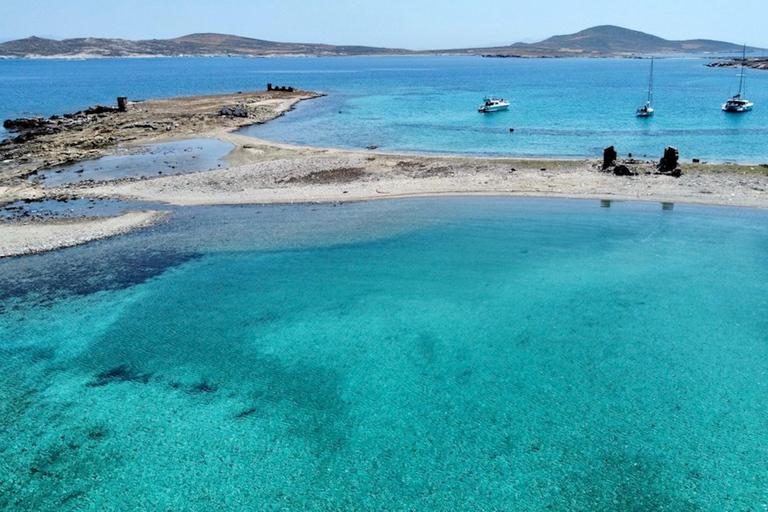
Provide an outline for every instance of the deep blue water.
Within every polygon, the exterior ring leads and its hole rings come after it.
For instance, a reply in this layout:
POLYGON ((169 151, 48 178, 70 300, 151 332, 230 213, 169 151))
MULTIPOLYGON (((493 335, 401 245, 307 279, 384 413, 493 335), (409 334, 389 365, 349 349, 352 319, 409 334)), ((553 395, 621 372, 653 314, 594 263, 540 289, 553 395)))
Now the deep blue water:
POLYGON ((38 114, 49 115, 77 110, 96 103, 113 104, 119 94, 135 99, 262 89, 268 82, 328 93, 327 97, 302 104, 292 114, 249 131, 256 136, 291 143, 352 148, 378 146, 380 150, 518 156, 596 157, 607 145, 616 145, 618 152, 658 158, 667 144, 678 147, 682 157, 759 163, 768 161, 768 72, 748 71, 748 97, 757 104, 751 113, 733 116, 720 112, 720 106, 738 87, 735 70, 705 68, 706 59, 657 59, 655 69, 655 116, 646 120, 634 117, 634 110, 645 102, 650 61, 619 59, 487 59, 471 57, 364 57, 354 58, 258 59, 222 58, 178 59, 128 59, 73 61, 0 61, 0 118, 38 114), (512 101, 509 112, 483 115, 475 111, 485 94, 499 95, 512 101))
POLYGON ((138 233, 38 256, 0 260, 0 506, 10 510, 758 510, 768 499, 768 220, 766 211, 651 204, 501 198, 445 198, 332 205, 179 208, 170 221, 138 233))

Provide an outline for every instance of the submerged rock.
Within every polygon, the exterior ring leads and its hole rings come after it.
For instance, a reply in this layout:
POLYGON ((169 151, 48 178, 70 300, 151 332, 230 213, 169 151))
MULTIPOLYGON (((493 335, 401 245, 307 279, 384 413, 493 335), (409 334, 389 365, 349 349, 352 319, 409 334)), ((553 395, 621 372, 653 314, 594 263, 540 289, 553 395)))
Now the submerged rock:
POLYGON ((146 384, 148 383, 152 374, 142 374, 135 371, 128 367, 129 366, 124 364, 99 373, 94 380, 86 384, 87 387, 101 387, 115 383, 136 382, 146 384))

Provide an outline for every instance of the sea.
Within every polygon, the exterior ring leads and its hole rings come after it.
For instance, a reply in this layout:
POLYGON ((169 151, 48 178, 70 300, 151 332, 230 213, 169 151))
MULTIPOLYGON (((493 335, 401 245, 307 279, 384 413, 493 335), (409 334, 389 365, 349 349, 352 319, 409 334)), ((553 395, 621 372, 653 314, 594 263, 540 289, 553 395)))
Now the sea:
POLYGON ((650 74, 650 59, 536 59, 439 56, 401 56, 393 57, 303 58, 196 58, 63 60, 0 60, 0 119, 37 115, 47 116, 77 111, 94 104, 115 105, 117 96, 139 99, 260 90, 269 83, 325 93, 325 97, 300 104, 291 115, 244 132, 266 139, 312 146, 363 149, 375 146, 378 151, 521 157, 598 158, 604 148, 613 144, 619 153, 659 160, 666 146, 677 147, 682 158, 723 162, 768 163, 768 72, 748 69, 745 94, 756 106, 746 116, 723 113, 720 106, 739 89, 736 69, 706 67, 712 58, 656 58, 654 65, 654 117, 643 119, 633 114, 647 99, 650 74), (487 94, 511 101, 509 111, 482 115, 477 108, 487 94))
MULTIPOLYGON (((166 221, 130 234, 39 255, 0 259, 0 510, 670 510, 765 510, 768 503, 768 210, 666 203, 496 197, 440 197, 344 203, 186 207, 124 204, 124 208, 162 208, 172 212, 166 221)), ((504 122, 504 140, 526 134, 521 113, 543 121, 572 154, 541 149, 545 156, 586 156, 610 133, 621 151, 659 139, 659 151, 675 135, 696 145, 699 158, 758 162, 765 153, 706 153, 711 145, 760 139, 759 74, 753 72, 755 111, 731 118, 718 111, 726 84, 706 110, 696 98, 732 78, 733 70, 704 68, 702 60, 657 60, 659 112, 645 128, 610 129, 642 122, 632 117, 647 87, 649 61, 384 57, 340 59, 176 59, 77 61, 0 61, 4 116, 63 113, 126 94, 132 99, 260 88, 266 81, 325 92, 329 96, 300 104, 295 111, 254 131, 257 136, 293 143, 431 153, 475 154, 479 140, 490 155, 538 155, 538 149, 507 153, 493 131, 504 122), (626 120, 597 108, 606 125, 532 110, 587 101, 564 91, 584 89, 582 80, 606 81, 610 76, 615 94, 600 96, 613 106, 626 97, 626 120), (688 83, 675 94, 712 122, 735 123, 733 130, 675 118, 662 107, 663 84, 688 83), (523 98, 490 81, 494 67, 511 79, 516 66, 549 76, 523 98), (485 116, 475 112, 479 100, 471 79, 514 102, 509 112, 485 116), (667 122, 686 124, 664 139, 650 128, 667 122), (452 114, 447 98, 465 98, 452 114), (550 87, 552 105, 536 94, 550 87), (666 82, 665 69, 679 78, 666 82)), ((100 207, 112 215, 119 207, 111 201, 100 207)), ((61 206, 89 211, 86 204, 61 206)))

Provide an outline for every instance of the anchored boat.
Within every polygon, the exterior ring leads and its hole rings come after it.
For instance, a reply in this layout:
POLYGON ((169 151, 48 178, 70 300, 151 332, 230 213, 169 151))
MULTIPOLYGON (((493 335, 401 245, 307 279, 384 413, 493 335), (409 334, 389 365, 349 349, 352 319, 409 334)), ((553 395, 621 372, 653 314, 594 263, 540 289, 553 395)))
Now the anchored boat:
POLYGON ((753 103, 748 101, 744 96, 745 92, 745 61, 746 63, 745 50, 746 46, 744 46, 739 77, 740 77, 738 93, 724 103, 721 109, 725 112, 732 113, 741 113, 749 111, 752 109, 753 103))
POLYGON ((651 68, 650 73, 648 93, 648 97, 647 101, 645 105, 637 109, 636 114, 637 117, 649 117, 653 115, 654 111, 651 105, 652 101, 653 87, 653 58, 651 58, 651 68))
POLYGON ((490 97, 485 97, 484 102, 478 109, 479 112, 486 113, 494 112, 498 111, 507 110, 510 104, 509 102, 503 99, 490 97))

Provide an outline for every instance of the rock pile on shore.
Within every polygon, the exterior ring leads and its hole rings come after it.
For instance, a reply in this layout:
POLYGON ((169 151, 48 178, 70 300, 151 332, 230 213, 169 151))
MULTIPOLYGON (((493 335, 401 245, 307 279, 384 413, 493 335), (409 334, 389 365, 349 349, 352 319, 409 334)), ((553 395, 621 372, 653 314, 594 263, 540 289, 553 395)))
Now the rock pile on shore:
POLYGON ((678 149, 668 146, 658 164, 645 160, 638 160, 631 158, 631 153, 628 159, 620 159, 613 145, 604 149, 602 167, 602 171, 614 174, 618 176, 636 176, 642 174, 657 174, 675 177, 681 177, 682 171, 678 164, 679 158, 678 149))

